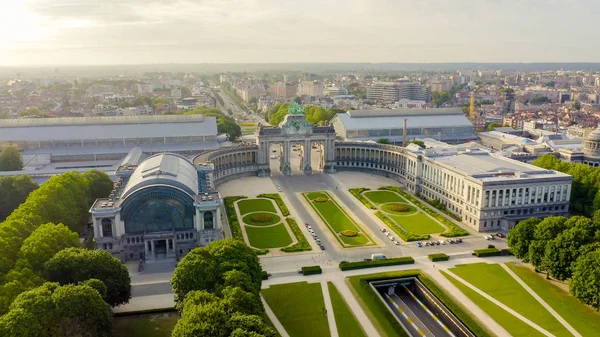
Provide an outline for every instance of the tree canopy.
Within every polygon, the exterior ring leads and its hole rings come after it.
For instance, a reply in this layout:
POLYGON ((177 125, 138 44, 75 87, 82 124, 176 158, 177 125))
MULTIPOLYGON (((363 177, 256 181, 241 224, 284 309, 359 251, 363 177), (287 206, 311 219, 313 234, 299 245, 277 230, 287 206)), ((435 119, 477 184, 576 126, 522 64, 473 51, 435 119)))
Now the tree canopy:
POLYGON ((431 102, 437 106, 435 107, 439 107, 443 104, 450 100, 451 97, 449 92, 443 91, 439 92, 435 91, 431 93, 431 102))
POLYGON ((28 175, 20 175, 14 176, 0 177, 0 221, 4 221, 21 203, 23 203, 31 192, 38 188, 38 184, 28 175))
POLYGON ((9 147, 4 148, 0 155, 0 171, 18 171, 22 170, 23 166, 23 161, 22 157, 17 148, 12 146, 7 146, 9 147))
POLYGON ((570 292, 574 297, 579 299, 583 303, 592 307, 597 311, 600 311, 600 249, 597 249, 580 256, 576 261, 573 267, 573 272, 572 279, 570 283, 570 292))
POLYGON ((184 111, 182 113, 187 115, 192 114, 201 114, 208 117, 209 116, 215 117, 217 120, 217 128, 219 133, 224 133, 229 135, 230 140, 233 140, 241 136, 241 127, 236 123, 234 119, 224 114, 217 108, 199 108, 197 109, 184 111))
POLYGON ((131 283, 128 271, 125 265, 122 264, 120 260, 112 256, 109 252, 102 250, 89 250, 81 248, 68 248, 62 250, 53 256, 45 265, 45 273, 47 280, 60 283, 61 285, 68 284, 76 284, 91 279, 97 279, 103 282, 107 287, 105 301, 111 306, 117 306, 128 302, 131 297, 131 283))
POLYGON ((112 313, 109 306, 104 302, 96 289, 86 285, 72 285, 60 286, 56 283, 46 283, 39 287, 20 294, 12 304, 8 313, 0 318, 0 336, 47 337, 63 336, 68 337, 110 337, 112 333, 112 313))
POLYGON ((41 117, 43 114, 43 112, 38 108, 33 107, 35 108, 30 108, 23 111, 19 112, 19 116, 22 117, 41 117))
MULTIPOLYGON (((321 107, 313 106, 306 106, 304 108, 306 119, 308 122, 314 125, 322 124, 330 120, 339 112, 339 109, 325 109, 321 107)), ((267 111, 266 118, 271 125, 275 126, 279 125, 287 114, 288 110, 289 104, 276 104, 267 111)))
POLYGON ((87 181, 90 191, 91 199, 92 201, 98 198, 104 198, 108 197, 113 188, 114 184, 110 178, 107 174, 98 170, 94 169, 95 170, 90 170, 84 173, 84 177, 87 181))

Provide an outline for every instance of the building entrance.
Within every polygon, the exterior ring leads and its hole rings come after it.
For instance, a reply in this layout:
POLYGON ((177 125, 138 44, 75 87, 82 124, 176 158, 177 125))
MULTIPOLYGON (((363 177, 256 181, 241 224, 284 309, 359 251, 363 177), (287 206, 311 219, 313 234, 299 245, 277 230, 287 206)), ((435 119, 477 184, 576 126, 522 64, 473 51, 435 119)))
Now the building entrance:
POLYGON ((165 240, 156 240, 154 241, 155 249, 155 258, 158 259, 165 259, 167 256, 167 241, 165 240))

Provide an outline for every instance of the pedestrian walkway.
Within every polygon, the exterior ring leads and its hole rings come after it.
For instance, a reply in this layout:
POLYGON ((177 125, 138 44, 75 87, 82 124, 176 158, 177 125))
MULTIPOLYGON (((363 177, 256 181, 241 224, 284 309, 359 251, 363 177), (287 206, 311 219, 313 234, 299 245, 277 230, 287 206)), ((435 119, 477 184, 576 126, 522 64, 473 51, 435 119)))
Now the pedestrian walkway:
POLYGON ((336 279, 332 281, 335 286, 340 294, 344 299, 357 320, 362 327, 364 331, 367 336, 379 336, 379 334, 366 314, 362 306, 358 302, 351 291, 346 282, 342 279, 336 279))
POLYGON ((327 281, 320 281, 323 294, 324 301, 326 313, 328 321, 331 337, 339 337, 335 319, 334 310, 332 304, 328 286, 327 281))
POLYGON ((551 314, 568 330, 576 337, 583 337, 565 320, 536 293, 524 282, 509 268, 505 264, 501 263, 500 266, 512 277, 526 290, 551 314))
POLYGON ((445 272, 472 290, 511 314, 538 331, 546 336, 551 337, 556 337, 549 332, 533 322, 523 316, 501 302, 490 296, 486 293, 482 291, 478 288, 472 285, 452 272, 447 269, 445 272))

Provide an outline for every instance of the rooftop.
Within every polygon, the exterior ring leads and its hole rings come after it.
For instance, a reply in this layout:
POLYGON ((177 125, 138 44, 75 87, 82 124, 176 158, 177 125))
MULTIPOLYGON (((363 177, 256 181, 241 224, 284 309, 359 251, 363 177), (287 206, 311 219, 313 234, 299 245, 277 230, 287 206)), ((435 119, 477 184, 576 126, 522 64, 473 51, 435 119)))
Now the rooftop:
POLYGON ((466 118, 460 109, 409 109, 387 110, 360 110, 350 111, 344 114, 339 114, 334 118, 339 118, 346 130, 368 130, 391 129, 402 129, 405 117, 407 120, 407 128, 412 129, 412 128, 451 127, 473 127, 472 123, 466 118))

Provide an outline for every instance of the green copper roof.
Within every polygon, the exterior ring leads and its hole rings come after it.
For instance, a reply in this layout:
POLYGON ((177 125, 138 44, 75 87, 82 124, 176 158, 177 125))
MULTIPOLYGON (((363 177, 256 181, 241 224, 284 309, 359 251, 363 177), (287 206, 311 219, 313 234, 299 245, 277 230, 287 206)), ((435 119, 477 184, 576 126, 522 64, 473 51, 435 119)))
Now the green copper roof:
POLYGON ((304 114, 304 108, 299 105, 295 102, 292 102, 288 109, 288 114, 304 114))

